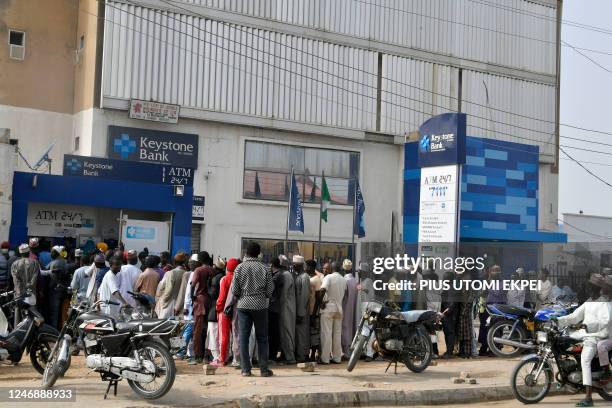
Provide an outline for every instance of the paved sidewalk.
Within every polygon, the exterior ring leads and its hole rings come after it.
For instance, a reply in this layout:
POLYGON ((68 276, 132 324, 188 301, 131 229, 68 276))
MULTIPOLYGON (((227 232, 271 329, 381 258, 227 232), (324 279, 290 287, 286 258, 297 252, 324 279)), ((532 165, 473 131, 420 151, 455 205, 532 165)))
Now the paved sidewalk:
MULTIPOLYGON (((345 365, 318 366, 314 373, 303 372, 295 367, 273 366, 275 376, 270 378, 258 378, 258 370, 253 369, 254 377, 241 377, 239 370, 229 367, 219 368, 214 376, 205 376, 201 366, 188 366, 184 361, 177 361, 177 376, 172 390, 163 398, 150 402, 143 400, 131 391, 126 381, 119 382, 118 396, 103 400, 106 384, 100 380, 97 373, 88 373, 82 357, 76 357, 66 376, 58 381, 56 387, 70 387, 76 389, 78 407, 95 404, 95 408, 112 407, 156 406, 170 405, 175 406, 207 406, 220 404, 237 407, 239 403, 223 404, 232 401, 238 401, 243 405, 252 405, 252 401, 264 402, 265 406, 274 405, 272 395, 281 397, 276 398, 277 405, 283 405, 290 401, 281 396, 301 394, 323 394, 316 398, 303 396, 300 400, 307 401, 309 405, 325 405, 325 400, 332 406, 349 398, 359 398, 362 404, 374 397, 387 398, 395 391, 399 392, 397 398, 404 400, 416 392, 436 390, 424 397, 427 402, 446 402, 449 396, 475 395, 471 390, 481 390, 483 399, 508 398, 509 375, 516 361, 493 358, 466 360, 456 359, 445 361, 438 360, 438 364, 419 374, 412 373, 406 367, 398 365, 398 375, 393 374, 393 366, 385 374, 386 362, 360 362, 352 373, 347 372, 345 365), (453 384, 450 378, 458 376, 463 371, 467 371, 479 381, 477 385, 453 384), (506 394, 498 395, 502 387, 506 394), (328 400, 331 398, 341 398, 342 400, 328 400)), ((16 367, 4 366, 0 367, 0 387, 38 387, 41 379, 27 361, 16 367)), ((415 403, 424 403, 409 398, 415 403)), ((22 403, 13 405, 24 407, 22 403)), ((43 404, 28 404, 34 406, 43 404)))

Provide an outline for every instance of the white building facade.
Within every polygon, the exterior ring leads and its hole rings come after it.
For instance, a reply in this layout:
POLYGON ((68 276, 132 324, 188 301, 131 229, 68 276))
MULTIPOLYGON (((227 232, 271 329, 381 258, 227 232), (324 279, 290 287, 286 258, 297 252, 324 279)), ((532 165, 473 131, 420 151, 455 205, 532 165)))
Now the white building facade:
MULTIPOLYGON (((82 1, 77 33, 84 33, 86 44, 75 63, 76 69, 92 73, 84 88, 93 86, 93 106, 75 107, 72 115, 35 111, 18 117, 23 108, 0 104, 0 128, 11 128, 11 134, 24 134, 36 143, 19 145, 26 157, 34 157, 44 144, 60 139, 52 153, 55 163, 60 163, 64 154, 107 157, 109 125, 197 134, 199 147, 198 167, 194 178, 194 195, 205 197, 205 220, 194 222, 191 250, 205 249, 222 257, 239 256, 246 239, 260 239, 268 253, 277 253, 284 240, 287 213, 286 186, 291 166, 296 172, 304 203, 305 233, 290 233, 289 240, 299 242, 296 250, 313 257, 319 232, 320 177, 324 171, 334 203, 322 228, 323 256, 346 256, 352 237, 352 179, 358 178, 366 206, 366 236, 357 242, 401 241, 403 142, 427 118, 450 110, 468 113, 468 135, 538 145, 540 153, 539 229, 555 228, 558 196, 557 184, 558 64, 560 2, 550 0, 524 1, 421 0, 408 2, 392 0, 231 0, 141 0, 137 1, 107 1, 97 9, 82 1), (130 119, 127 111, 133 98, 181 106, 177 125, 130 119), (62 128, 49 133, 48 126, 62 128)), ((57 164, 51 171, 59 175, 63 166, 57 164)))

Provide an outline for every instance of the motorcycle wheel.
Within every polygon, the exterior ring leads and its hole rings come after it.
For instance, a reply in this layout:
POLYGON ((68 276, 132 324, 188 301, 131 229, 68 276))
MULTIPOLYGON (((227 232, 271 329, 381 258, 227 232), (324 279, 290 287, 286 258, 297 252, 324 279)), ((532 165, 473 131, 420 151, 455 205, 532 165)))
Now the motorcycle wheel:
MULTIPOLYGON (((49 334, 43 334, 38 340, 34 341, 30 348, 30 352, 29 353, 31 362, 34 368, 39 374, 43 375, 48 361, 57 341, 57 337, 49 334)), ((62 374, 70 367, 71 360, 69 355, 66 368, 62 374)))
POLYGON ((347 367, 347 371, 351 372, 354 368, 359 360, 363 351, 365 345, 368 340, 364 335, 360 334, 359 333, 359 337, 349 359, 347 367))
POLYGON ((516 357, 516 356, 520 355, 523 349, 499 344, 494 342, 494 337, 503 338, 522 343, 527 340, 527 335, 525 331, 521 326, 517 326, 512 337, 509 337, 509 333, 512 329, 514 321, 506 320, 499 320, 490 327, 487 336, 487 342, 490 349, 496 356, 504 358, 516 357))
POLYGON ((128 382, 133 391, 145 399, 151 400, 160 398, 170 390, 174 382, 176 374, 176 369, 173 358, 167 349, 162 345, 156 342, 151 341, 147 341, 140 344, 137 350, 141 357, 150 361, 155 365, 156 369, 155 380, 149 383, 140 383, 129 379, 128 382), (157 379, 161 379, 160 383, 157 379))
POLYGON ((511 385, 512 391, 516 399, 524 404, 532 404, 540 402, 548 393, 551 387, 553 380, 553 375, 552 370, 547 361, 537 381, 533 377, 534 373, 536 372, 541 361, 539 357, 535 356, 521 361, 515 367, 511 375, 511 385))
POLYGON ((433 348, 430 336, 419 330, 408 336, 404 349, 405 348, 409 347, 414 355, 402 361, 410 371, 417 373, 424 371, 429 365, 431 361, 433 353, 433 348))
POLYGON ((58 372, 61 371, 57 369, 57 362, 59 355, 60 346, 60 342, 56 342, 48 358, 44 369, 42 381, 42 389, 51 389, 59 377, 64 372, 58 372))

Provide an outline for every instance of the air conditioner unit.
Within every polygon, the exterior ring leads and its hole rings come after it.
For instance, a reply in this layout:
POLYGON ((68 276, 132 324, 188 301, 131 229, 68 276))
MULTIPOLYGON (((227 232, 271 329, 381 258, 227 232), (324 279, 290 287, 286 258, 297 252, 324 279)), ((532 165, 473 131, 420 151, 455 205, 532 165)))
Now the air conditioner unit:
POLYGON ((20 60, 24 60, 25 56, 25 47, 17 45, 11 44, 9 44, 10 49, 10 53, 9 55, 11 59, 20 60))

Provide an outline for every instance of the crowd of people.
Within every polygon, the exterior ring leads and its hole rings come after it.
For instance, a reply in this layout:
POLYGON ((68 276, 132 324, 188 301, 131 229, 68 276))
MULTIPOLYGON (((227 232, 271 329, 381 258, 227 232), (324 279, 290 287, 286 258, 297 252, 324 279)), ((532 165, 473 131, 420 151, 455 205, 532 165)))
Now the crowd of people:
MULTIPOLYGON (((562 278, 554 285, 547 270, 542 268, 538 276, 519 267, 511 275, 512 281, 539 279, 539 290, 514 288, 505 292, 502 288, 478 292, 473 290, 428 290, 375 292, 371 273, 366 263, 360 263, 357 271, 349 259, 321 264, 298 255, 274 257, 269 265, 262 262, 261 249, 256 242, 249 242, 243 258, 215 259, 206 251, 190 255, 182 251, 172 257, 168 252, 155 255, 123 248, 111 249, 104 243, 98 243, 94 250, 68 249, 56 245, 48 251, 40 250, 38 239, 32 238, 11 253, 7 242, 0 245, 0 285, 4 277, 7 289, 14 288, 17 297, 27 289, 34 293, 28 301, 39 306, 51 325, 59 327, 66 300, 113 301, 102 305, 102 311, 117 318, 121 309, 135 306, 130 292, 145 294, 154 301, 156 315, 161 318, 176 317, 186 320, 183 336, 187 345, 176 357, 188 359, 189 364, 230 365, 241 369, 242 375, 250 376, 253 364, 257 364, 263 377, 272 375, 270 360, 278 364, 287 365, 316 360, 319 364, 339 364, 349 357, 350 347, 365 303, 375 298, 392 301, 402 311, 427 309, 438 312, 442 323, 445 351, 439 354, 437 336, 433 336, 435 358, 474 358, 489 355, 487 336, 491 322, 486 305, 497 304, 534 308, 560 300, 599 304, 597 320, 604 325, 590 351, 591 360, 599 347, 610 348, 609 312, 612 287, 610 270, 592 278, 590 284, 573 291, 562 278)), ((461 274, 450 271, 443 274, 444 280, 502 280, 502 269, 495 264, 487 270, 461 274)), ((401 271, 411 280, 440 280, 439 275, 433 271, 401 271)), ((569 317, 567 321, 592 319, 593 312, 580 309, 583 314, 569 317)), ((370 340, 366 348, 365 359, 370 361, 376 357, 370 340)), ((401 279, 400 271, 391 271, 389 283, 401 279)))
MULTIPOLYGON (((123 248, 111 249, 104 243, 98 243, 93 251, 69 250, 61 246, 54 246, 47 251, 40 247, 38 239, 33 238, 11 251, 7 243, 2 244, 3 268, 6 272, 2 290, 14 290, 17 297, 29 290, 32 294, 26 301, 38 307, 50 324, 59 329, 68 301, 103 301, 100 306, 102 312, 119 319, 122 309, 136 306, 130 292, 149 295, 155 304, 155 313, 159 318, 176 317, 186 320, 183 336, 188 347, 177 355, 193 364, 208 363, 240 367, 244 375, 250 375, 252 364, 257 363, 263 375, 272 375, 268 361, 289 365, 307 361, 317 361, 321 364, 338 364, 348 357, 349 347, 355 333, 358 305, 374 294, 371 286, 358 284, 351 261, 325 263, 319 272, 316 262, 295 254, 291 260, 282 255, 266 266, 261 260, 259 244, 250 242, 243 258, 215 259, 206 251, 190 255, 180 251, 172 259, 168 252, 155 255, 123 248)), ((15 324, 21 319, 17 310, 15 314, 15 324)))

